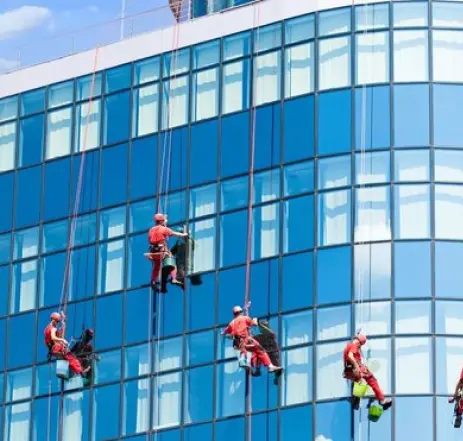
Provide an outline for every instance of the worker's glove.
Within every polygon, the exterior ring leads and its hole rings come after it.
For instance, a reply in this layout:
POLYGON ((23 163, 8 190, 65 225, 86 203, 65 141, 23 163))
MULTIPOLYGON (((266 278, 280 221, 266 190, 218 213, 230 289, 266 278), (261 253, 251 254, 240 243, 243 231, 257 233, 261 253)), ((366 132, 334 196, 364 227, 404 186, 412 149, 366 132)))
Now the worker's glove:
POLYGON ((448 401, 450 404, 454 403, 455 399, 455 397, 450 397, 448 400, 448 401))

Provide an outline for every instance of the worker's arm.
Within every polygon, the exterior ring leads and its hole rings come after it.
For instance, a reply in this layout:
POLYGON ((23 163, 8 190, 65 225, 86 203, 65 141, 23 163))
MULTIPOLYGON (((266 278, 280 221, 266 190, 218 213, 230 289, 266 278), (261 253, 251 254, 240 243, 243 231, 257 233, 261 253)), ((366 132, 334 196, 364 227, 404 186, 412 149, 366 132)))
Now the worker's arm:
POLYGON ((174 231, 171 231, 172 235, 173 236, 177 237, 184 238, 188 237, 188 233, 182 233, 174 231))
POLYGON ((226 335, 231 334, 232 329, 230 325, 229 325, 224 329, 226 330, 222 331, 221 335, 226 335))
POLYGON ((66 344, 67 346, 67 341, 63 338, 61 338, 57 336, 57 332, 56 328, 52 328, 51 331, 51 340, 55 343, 57 342, 66 344))

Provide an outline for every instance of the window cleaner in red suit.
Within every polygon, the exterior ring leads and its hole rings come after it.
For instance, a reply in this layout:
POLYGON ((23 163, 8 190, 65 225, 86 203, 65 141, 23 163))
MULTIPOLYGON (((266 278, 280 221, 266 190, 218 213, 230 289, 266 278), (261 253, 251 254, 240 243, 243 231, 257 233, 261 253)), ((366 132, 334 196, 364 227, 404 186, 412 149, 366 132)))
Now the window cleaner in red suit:
POLYGON ((226 328, 222 333, 222 335, 229 335, 234 341, 234 348, 240 350, 240 358, 246 358, 248 352, 252 353, 253 357, 255 358, 268 368, 269 372, 274 372, 281 371, 283 367, 275 366, 272 364, 269 356, 258 342, 251 336, 250 327, 259 325, 257 319, 251 319, 249 316, 243 315, 243 309, 239 306, 234 306, 233 311, 234 319, 230 322, 226 328))
POLYGON ((67 341, 63 337, 65 328, 64 315, 56 312, 53 312, 50 317, 51 321, 44 330, 44 334, 45 344, 49 351, 49 357, 61 358, 68 361, 69 366, 74 373, 83 376, 91 369, 89 365, 84 371, 80 362, 73 353, 69 350, 67 341), (60 322, 62 326, 60 330, 58 330, 58 325, 60 322))
POLYGON ((379 402, 382 406, 385 411, 392 406, 392 399, 386 399, 384 394, 376 378, 364 363, 361 347, 366 343, 367 339, 365 335, 359 334, 345 347, 343 355, 344 365, 344 371, 343 376, 348 380, 359 382, 363 380, 370 386, 379 402))
POLYGON ((463 369, 462 369, 459 380, 457 382, 453 396, 448 400, 451 404, 455 403, 454 412, 455 419, 454 420, 454 427, 459 428, 461 427, 463 412, 463 369))

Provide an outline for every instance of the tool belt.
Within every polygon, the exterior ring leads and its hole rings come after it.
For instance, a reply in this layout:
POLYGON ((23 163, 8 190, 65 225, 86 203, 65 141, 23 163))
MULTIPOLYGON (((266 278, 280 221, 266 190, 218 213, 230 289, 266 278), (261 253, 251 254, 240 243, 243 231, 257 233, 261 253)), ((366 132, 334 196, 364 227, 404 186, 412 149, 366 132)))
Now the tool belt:
POLYGON ((261 347, 260 343, 251 336, 246 337, 234 336, 233 337, 233 345, 234 349, 242 351, 246 350, 246 351, 254 349, 258 347, 261 347))
POLYGON ((170 251, 169 251, 165 242, 159 242, 161 243, 151 244, 149 248, 149 253, 158 254, 159 254, 159 257, 164 257, 167 255, 171 255, 170 251), (161 255, 161 253, 164 253, 164 256, 161 255))

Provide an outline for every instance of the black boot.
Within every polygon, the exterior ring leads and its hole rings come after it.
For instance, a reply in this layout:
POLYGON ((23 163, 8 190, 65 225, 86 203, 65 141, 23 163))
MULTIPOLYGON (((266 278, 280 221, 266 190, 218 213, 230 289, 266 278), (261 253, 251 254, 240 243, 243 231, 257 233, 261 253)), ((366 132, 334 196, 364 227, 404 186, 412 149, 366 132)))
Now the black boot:
POLYGON ((461 414, 457 414, 455 417, 454 424, 454 428, 460 428, 461 426, 462 420, 462 416, 461 414))

